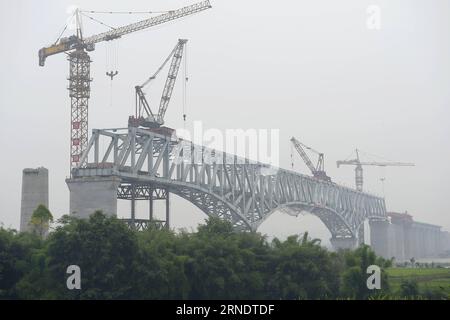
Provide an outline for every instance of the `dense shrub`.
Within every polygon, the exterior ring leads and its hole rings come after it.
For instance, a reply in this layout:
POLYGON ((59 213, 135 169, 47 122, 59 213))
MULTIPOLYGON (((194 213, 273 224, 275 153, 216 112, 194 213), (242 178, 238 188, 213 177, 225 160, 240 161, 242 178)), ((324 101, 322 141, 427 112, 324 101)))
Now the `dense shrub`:
MULTIPOLYGON (((307 233, 302 236, 292 236, 283 241, 276 239, 270 242, 259 233, 235 233, 230 223, 212 217, 194 233, 179 233, 155 227, 139 232, 131 230, 119 220, 96 211, 88 220, 75 219, 66 216, 59 220, 59 226, 44 240, 32 234, 20 234, 10 230, 0 229, 0 298, 13 299, 19 298, 26 299, 335 299, 340 297, 364 299, 375 293, 366 289, 366 267, 372 263, 384 267, 387 262, 377 257, 367 245, 351 251, 330 252, 320 245, 320 241, 310 239, 307 233), (69 265, 78 265, 81 270, 81 290, 68 290, 66 286, 66 270, 69 265)), ((382 284, 384 289, 388 288, 386 277, 383 273, 382 284)))

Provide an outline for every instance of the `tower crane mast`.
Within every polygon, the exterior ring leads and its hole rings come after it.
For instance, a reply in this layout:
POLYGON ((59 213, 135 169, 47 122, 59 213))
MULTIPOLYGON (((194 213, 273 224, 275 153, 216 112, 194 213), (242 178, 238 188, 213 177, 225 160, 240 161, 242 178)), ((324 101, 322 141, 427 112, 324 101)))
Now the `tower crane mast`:
POLYGON ((95 50, 95 44, 105 41, 110 41, 131 33, 165 23, 209 9, 211 5, 209 0, 205 0, 191 5, 156 16, 120 27, 95 35, 88 37, 83 37, 82 24, 80 10, 76 10, 75 14, 77 26, 77 30, 76 34, 69 37, 62 38, 51 46, 43 48, 39 50, 39 65, 44 66, 47 57, 61 53, 68 53, 68 58, 70 66, 69 70, 69 96, 71 100, 71 145, 70 168, 82 166, 86 164, 79 161, 87 158, 81 156, 87 151, 88 133, 88 103, 90 96, 90 83, 92 80, 90 76, 90 65, 91 61, 88 52, 95 50))

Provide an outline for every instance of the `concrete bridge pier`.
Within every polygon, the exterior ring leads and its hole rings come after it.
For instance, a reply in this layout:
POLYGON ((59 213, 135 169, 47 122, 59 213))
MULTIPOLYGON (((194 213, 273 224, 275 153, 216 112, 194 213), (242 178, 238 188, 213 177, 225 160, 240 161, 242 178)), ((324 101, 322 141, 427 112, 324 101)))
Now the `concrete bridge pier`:
POLYGON ((117 216, 117 190, 122 179, 112 176, 107 177, 97 176, 91 177, 82 177, 66 179, 66 182, 70 191, 70 214, 79 218, 87 218, 97 210, 101 210, 105 214, 111 216, 117 216))
POLYGON ((329 239, 332 245, 335 250, 344 249, 352 249, 356 248, 358 243, 358 239, 354 237, 333 237, 329 239))
POLYGON ((45 205, 48 209, 49 197, 48 169, 41 167, 36 169, 32 169, 28 168, 23 170, 22 181, 22 194, 21 205, 20 228, 21 232, 34 230, 30 224, 32 215, 34 211, 40 204, 45 205))
POLYGON ((365 244, 365 236, 364 223, 362 223, 359 228, 358 231, 358 246, 365 244))
POLYGON ((379 255, 385 258, 389 257, 389 220, 370 220, 369 224, 370 226, 370 237, 371 241, 370 245, 377 255, 379 255))

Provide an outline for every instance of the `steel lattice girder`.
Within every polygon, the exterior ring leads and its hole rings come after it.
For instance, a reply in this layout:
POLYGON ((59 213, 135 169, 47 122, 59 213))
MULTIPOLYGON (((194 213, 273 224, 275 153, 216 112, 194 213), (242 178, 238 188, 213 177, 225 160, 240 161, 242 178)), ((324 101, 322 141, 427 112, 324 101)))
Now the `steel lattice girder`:
POLYGON ((124 222, 125 222, 127 226, 131 229, 137 230, 138 231, 142 231, 146 230, 150 228, 150 226, 153 226, 158 229, 163 229, 167 226, 165 221, 157 220, 139 219, 119 219, 124 222))
POLYGON ((359 226, 368 218, 386 219, 385 199, 291 171, 274 167, 197 145, 190 142, 161 135, 144 129, 131 127, 126 129, 94 130, 81 163, 86 163, 72 170, 73 177, 92 176, 116 176, 121 178, 123 183, 131 183, 149 188, 164 189, 190 201, 208 215, 217 216, 232 222, 236 229, 245 230, 256 230, 261 223, 276 210, 282 210, 294 212, 307 211, 319 217, 335 237, 357 237, 359 226), (87 163, 88 154, 94 162, 87 163))
POLYGON ((70 158, 71 168, 80 165, 80 160, 87 147, 88 141, 88 103, 90 95, 90 83, 92 80, 90 77, 90 56, 83 50, 75 50, 67 56, 70 63, 69 78, 69 85, 68 89, 71 100, 71 160, 70 158))
POLYGON ((129 200, 133 199, 133 186, 134 188, 134 200, 147 200, 151 199, 156 200, 161 200, 166 199, 166 190, 162 189, 154 188, 147 184, 137 184, 133 185, 129 183, 124 183, 119 186, 117 193, 117 198, 124 200, 129 200))

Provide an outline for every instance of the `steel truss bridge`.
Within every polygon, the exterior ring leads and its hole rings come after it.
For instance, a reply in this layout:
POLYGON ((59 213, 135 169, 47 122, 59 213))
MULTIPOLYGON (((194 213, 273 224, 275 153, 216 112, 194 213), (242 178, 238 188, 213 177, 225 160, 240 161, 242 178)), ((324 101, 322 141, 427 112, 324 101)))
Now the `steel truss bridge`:
MULTIPOLYGON (((365 219, 386 219, 386 212, 384 199, 330 182, 246 159, 202 146, 171 136, 160 134, 154 131, 130 126, 129 128, 94 130, 79 165, 72 170, 72 179, 80 179, 100 177, 117 177, 120 182, 117 194, 117 199, 168 199, 169 192, 177 195, 192 203, 209 216, 214 216, 232 222, 235 229, 255 231, 274 211, 281 210, 291 214, 297 214, 306 211, 317 216, 324 223, 331 233, 333 238, 357 238, 365 219), (88 157, 92 162, 87 161, 88 157)), ((145 228, 144 222, 140 220, 140 228, 145 228)))

